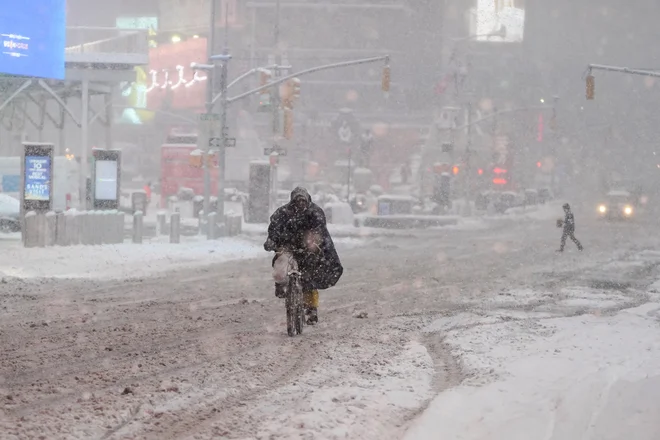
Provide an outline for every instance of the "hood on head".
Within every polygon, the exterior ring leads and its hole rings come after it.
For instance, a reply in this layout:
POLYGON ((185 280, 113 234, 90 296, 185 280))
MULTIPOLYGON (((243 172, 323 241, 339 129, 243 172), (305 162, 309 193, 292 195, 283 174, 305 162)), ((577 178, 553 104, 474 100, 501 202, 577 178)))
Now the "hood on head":
POLYGON ((291 192, 291 196, 290 200, 293 201, 297 198, 300 197, 304 197, 311 205, 312 199, 310 195, 306 189, 302 187, 297 187, 291 192))

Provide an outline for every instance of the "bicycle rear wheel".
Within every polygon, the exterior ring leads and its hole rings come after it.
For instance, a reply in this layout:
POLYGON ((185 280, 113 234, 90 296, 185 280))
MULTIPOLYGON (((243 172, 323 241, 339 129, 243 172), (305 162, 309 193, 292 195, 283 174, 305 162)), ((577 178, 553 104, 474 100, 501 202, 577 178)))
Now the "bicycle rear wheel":
POLYGON ((288 335, 292 337, 296 335, 302 334, 304 322, 304 311, 302 287, 299 275, 291 275, 289 278, 289 282, 286 299, 287 329, 288 335))

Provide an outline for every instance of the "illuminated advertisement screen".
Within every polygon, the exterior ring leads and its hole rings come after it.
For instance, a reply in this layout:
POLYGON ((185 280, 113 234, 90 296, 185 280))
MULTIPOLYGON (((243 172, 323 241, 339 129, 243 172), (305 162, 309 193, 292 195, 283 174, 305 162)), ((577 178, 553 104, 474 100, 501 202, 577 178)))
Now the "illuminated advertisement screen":
POLYGON ((51 158, 46 156, 25 156, 25 192, 24 196, 25 200, 34 201, 50 201, 51 158))
POLYGON ((470 34, 477 41, 508 42, 523 42, 525 18, 525 0, 477 0, 477 6, 469 11, 469 20, 470 34))
POLYGON ((118 162, 111 160, 98 160, 96 163, 96 173, 95 200, 116 201, 118 197, 117 179, 118 173, 118 162))
POLYGON ((64 79, 65 73, 66 7, 66 0, 23 0, 16 2, 11 2, 0 9, 0 73, 15 75, 56 79, 64 79))

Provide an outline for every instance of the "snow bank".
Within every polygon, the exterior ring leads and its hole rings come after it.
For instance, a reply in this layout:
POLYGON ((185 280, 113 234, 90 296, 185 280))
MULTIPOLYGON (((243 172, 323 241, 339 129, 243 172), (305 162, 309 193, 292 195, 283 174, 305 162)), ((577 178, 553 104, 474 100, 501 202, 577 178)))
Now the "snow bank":
POLYGON ((0 276, 20 277, 93 278, 97 279, 110 278, 128 278, 146 276, 156 273, 183 267, 224 262, 231 260, 261 257, 265 255, 262 246, 239 239, 227 238, 215 241, 189 240, 181 244, 155 243, 136 245, 127 243, 118 245, 32 248, 23 248, 19 242, 3 245, 0 255, 0 276))
MULTIPOLYGON (((642 306, 622 311, 610 317, 596 312, 573 317, 510 317, 493 320, 494 315, 465 314, 436 321, 427 331, 447 331, 446 343, 453 347, 453 354, 461 358, 469 378, 460 386, 439 394, 403 437, 407 440, 421 440, 442 438, 468 440, 565 440, 569 439, 606 440, 622 439, 649 440, 660 438, 660 402, 657 398, 660 392, 660 303, 649 303, 642 306)), ((599 295, 564 292, 572 302, 580 297, 591 306, 604 308, 611 307, 599 295)), ((531 293, 525 292, 520 295, 528 301, 531 293)), ((610 296, 607 301, 618 301, 610 296)))
POLYGON ((286 386, 261 399, 265 402, 276 402, 276 405, 263 403, 255 412, 254 419, 263 420, 257 438, 266 438, 373 439, 393 438, 392 432, 398 428, 396 419, 405 411, 414 411, 422 406, 432 395, 433 361, 424 346, 416 342, 410 342, 401 355, 388 360, 374 363, 374 376, 380 379, 374 380, 346 365, 346 359, 338 359, 329 367, 317 369, 300 377, 296 384, 286 386), (306 397, 300 400, 301 391, 306 397))

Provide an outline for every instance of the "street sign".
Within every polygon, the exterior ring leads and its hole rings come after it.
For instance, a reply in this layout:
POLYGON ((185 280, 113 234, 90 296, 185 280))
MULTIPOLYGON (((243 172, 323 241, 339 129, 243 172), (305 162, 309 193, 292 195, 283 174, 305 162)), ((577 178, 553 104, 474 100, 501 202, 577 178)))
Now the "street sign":
POLYGON ((264 148, 264 155, 269 155, 275 152, 276 152, 281 156, 285 156, 287 155, 287 151, 286 149, 282 149, 278 147, 266 147, 268 148, 264 148))
POLYGON ((209 139, 209 147, 212 148, 218 148, 221 146, 222 142, 222 141, 220 138, 214 137, 209 139))
POLYGON ((207 122, 210 121, 220 121, 220 114, 204 113, 198 115, 199 121, 207 122))

